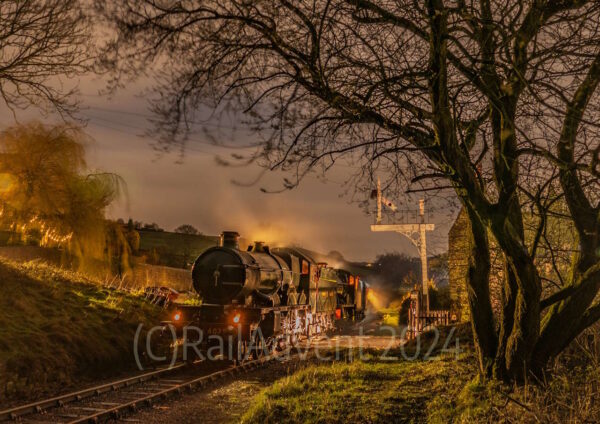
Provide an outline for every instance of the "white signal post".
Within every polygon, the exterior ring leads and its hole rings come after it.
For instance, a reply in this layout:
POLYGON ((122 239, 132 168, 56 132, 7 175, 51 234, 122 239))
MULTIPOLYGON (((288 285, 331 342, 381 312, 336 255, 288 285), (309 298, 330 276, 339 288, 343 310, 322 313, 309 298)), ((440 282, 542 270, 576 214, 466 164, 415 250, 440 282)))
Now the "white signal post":
POLYGON ((425 312, 429 312, 428 279, 427 251, 426 238, 426 232, 435 230, 435 225, 430 223, 425 223, 425 204, 424 199, 420 199, 419 204, 419 214, 417 222, 411 222, 387 224, 382 224, 382 208, 383 204, 393 211, 398 210, 396 206, 382 195, 380 179, 377 180, 377 213, 376 224, 371 225, 371 231, 376 232, 396 232, 405 236, 416 246, 419 251, 421 261, 422 275, 422 298, 425 312))

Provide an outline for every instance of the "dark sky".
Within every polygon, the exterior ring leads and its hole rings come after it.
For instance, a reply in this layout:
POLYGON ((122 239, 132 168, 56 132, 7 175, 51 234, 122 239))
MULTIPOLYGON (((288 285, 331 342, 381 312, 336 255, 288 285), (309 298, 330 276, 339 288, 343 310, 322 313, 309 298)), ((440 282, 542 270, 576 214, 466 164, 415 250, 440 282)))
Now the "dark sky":
MULTIPOLYGON (((117 173, 126 180, 128 191, 127 198, 114 205, 109 212, 111 217, 157 223, 168 231, 182 224, 191 224, 206 234, 217 234, 224 230, 237 230, 247 240, 259 239, 273 243, 295 243, 321 252, 338 251, 351 260, 373 260, 378 253, 398 251, 417 256, 416 249, 400 235, 392 233, 372 233, 369 228, 374 218, 365 214, 358 205, 349 203, 349 197, 340 197, 342 190, 340 183, 347 179, 346 169, 337 166, 329 175, 327 184, 310 175, 303 181, 299 188, 279 194, 264 194, 259 187, 278 188, 281 183, 281 174, 266 173, 259 183, 250 187, 241 187, 231 181, 252 181, 261 171, 256 165, 240 168, 223 167, 217 164, 216 156, 230 156, 232 149, 212 146, 204 134, 194 134, 181 164, 177 154, 159 154, 151 147, 152 139, 143 135, 148 126, 148 105, 141 92, 149 88, 140 83, 109 98, 98 94, 105 82, 95 77, 79 81, 81 108, 80 116, 88 120, 86 131, 95 140, 88 150, 88 161, 91 168, 117 173)), ((433 217, 438 229, 428 235, 429 253, 438 253, 447 249, 448 223, 440 222, 433 217)), ((227 127, 222 132, 223 141, 231 144, 247 142, 250 136, 241 126, 235 131, 227 127)), ((35 108, 17 112, 18 121, 36 119, 46 122, 57 122, 57 117, 43 116, 35 108)), ((5 126, 15 122, 11 113, 3 107, 0 123, 5 126)))

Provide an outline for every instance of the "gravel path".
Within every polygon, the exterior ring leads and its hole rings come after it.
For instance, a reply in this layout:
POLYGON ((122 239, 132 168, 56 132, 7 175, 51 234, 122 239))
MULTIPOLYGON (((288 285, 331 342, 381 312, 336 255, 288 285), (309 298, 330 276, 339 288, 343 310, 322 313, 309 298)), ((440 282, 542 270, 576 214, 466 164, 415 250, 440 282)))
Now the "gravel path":
POLYGON ((299 361, 292 361, 283 363, 275 362, 263 368, 240 375, 222 380, 207 388, 197 392, 179 396, 127 417, 126 421, 131 422, 165 424, 172 423, 205 423, 209 424, 238 422, 251 403, 253 398, 264 388, 268 387, 277 380, 297 370, 299 365, 299 361))

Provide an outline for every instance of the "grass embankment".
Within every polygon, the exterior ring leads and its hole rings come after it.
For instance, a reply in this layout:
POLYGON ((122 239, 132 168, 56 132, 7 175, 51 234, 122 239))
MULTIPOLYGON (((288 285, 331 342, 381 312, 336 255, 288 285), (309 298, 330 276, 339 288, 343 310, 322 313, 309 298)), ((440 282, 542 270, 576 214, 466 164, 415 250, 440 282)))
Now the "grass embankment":
POLYGON ((521 387, 507 387, 495 382, 481 380, 477 375, 476 359, 466 329, 459 330, 462 353, 440 352, 445 340, 444 333, 430 355, 430 360, 422 359, 436 337, 426 334, 421 344, 421 354, 417 360, 406 360, 415 354, 415 344, 411 343, 402 351, 390 352, 386 355, 402 358, 395 361, 381 360, 381 352, 372 352, 363 359, 345 363, 322 363, 310 366, 277 382, 257 396, 242 420, 247 423, 261 422, 268 423, 288 422, 295 423, 537 423, 571 423, 598 422, 600 415, 600 345, 596 345, 596 357, 580 349, 574 354, 568 352, 553 368, 551 382, 521 387))
POLYGON ((107 289, 76 273, 64 271, 36 262, 20 264, 0 259, 0 394, 9 397, 29 397, 79 382, 110 376, 135 367, 133 351, 133 339, 137 327, 141 322, 147 327, 160 319, 161 310, 132 295, 107 289))
POLYGON ((435 395, 443 393, 448 402, 459 394, 453 385, 448 388, 448 381, 460 382, 463 386, 473 374, 464 358, 457 363, 453 359, 446 357, 434 362, 384 362, 374 358, 369 361, 357 361, 350 363, 337 363, 311 366, 295 374, 276 383, 257 398, 254 405, 244 417, 245 422, 260 422, 275 423, 280 422, 359 423, 426 422, 431 403, 435 401, 435 395))
POLYGON ((445 411, 442 415, 436 404, 440 395, 446 403, 460 396, 461 389, 476 375, 471 349, 466 349, 465 340, 460 340, 466 331, 460 330, 458 335, 462 351, 448 351, 456 347, 455 338, 446 346, 447 352, 442 352, 447 337, 444 333, 438 340, 428 335, 422 339, 419 348, 413 343, 397 351, 388 352, 369 350, 360 357, 356 350, 352 352, 353 362, 326 362, 313 365, 279 381, 258 396, 244 418, 244 422, 252 422, 366 423, 424 422, 447 422, 445 411), (422 359, 427 354, 428 360, 422 359))

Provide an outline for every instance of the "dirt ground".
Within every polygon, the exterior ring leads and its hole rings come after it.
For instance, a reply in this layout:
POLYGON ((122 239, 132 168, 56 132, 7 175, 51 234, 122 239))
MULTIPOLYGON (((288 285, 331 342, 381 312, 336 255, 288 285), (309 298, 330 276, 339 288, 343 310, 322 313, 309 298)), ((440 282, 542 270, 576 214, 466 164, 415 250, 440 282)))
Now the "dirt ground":
POLYGON ((363 336, 336 335, 328 338, 321 338, 317 340, 313 340, 311 344, 311 348, 326 351, 339 348, 344 350, 357 348, 370 349, 391 349, 399 347, 402 342, 399 336, 398 337, 382 336, 371 336, 367 335, 363 336))

